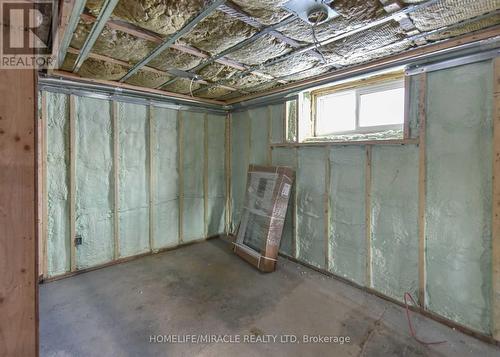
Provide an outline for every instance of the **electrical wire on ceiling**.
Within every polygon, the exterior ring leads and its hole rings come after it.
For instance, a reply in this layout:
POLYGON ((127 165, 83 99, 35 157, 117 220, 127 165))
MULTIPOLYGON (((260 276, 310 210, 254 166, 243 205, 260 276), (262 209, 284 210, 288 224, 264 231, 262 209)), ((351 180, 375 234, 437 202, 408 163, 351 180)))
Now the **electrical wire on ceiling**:
POLYGON ((316 51, 320 54, 323 63, 326 64, 327 62, 323 53, 320 49, 320 44, 316 36, 316 31, 315 29, 321 19, 321 18, 319 15, 316 19, 315 24, 314 22, 311 26, 313 41, 316 51))

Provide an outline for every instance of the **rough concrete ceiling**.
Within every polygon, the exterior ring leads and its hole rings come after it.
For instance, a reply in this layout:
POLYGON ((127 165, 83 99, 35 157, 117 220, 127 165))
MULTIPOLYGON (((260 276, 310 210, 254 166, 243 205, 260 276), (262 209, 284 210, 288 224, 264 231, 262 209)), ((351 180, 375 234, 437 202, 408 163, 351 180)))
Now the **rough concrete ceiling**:
MULTIPOLYGON (((175 42, 175 48, 167 48, 129 78, 125 83, 207 98, 224 99, 237 97, 249 93, 262 91, 281 85, 401 52, 418 46, 494 26, 500 24, 500 15, 493 13, 500 9, 500 0, 440 0, 410 13, 402 22, 401 18, 389 20, 355 34, 349 32, 385 18, 396 8, 386 6, 393 3, 406 7, 425 4, 429 0, 337 0, 331 3, 340 16, 313 29, 318 42, 342 37, 318 48, 315 44, 312 27, 298 18, 277 29, 278 33, 266 30, 266 26, 274 25, 292 16, 280 7, 286 0, 234 0, 224 2, 227 8, 219 8, 200 21, 194 28, 175 42), (203 63, 223 51, 229 52, 217 62, 203 63), (176 69, 199 76, 194 80, 181 76, 176 69), (309 51, 294 53, 305 46, 311 47, 309 51), (418 41, 407 39, 420 34, 418 41), (245 46, 238 44, 246 40, 245 46), (425 33, 438 29, 431 34, 425 33)), ((77 73, 83 77, 117 81, 158 46, 161 41, 176 33, 186 25, 209 4, 210 0, 119 0, 109 20, 119 22, 123 27, 105 27, 92 48, 89 56, 77 73)), ((78 54, 95 23, 82 19, 78 24, 62 69, 70 72, 78 54)), ((86 0, 86 12, 95 16, 99 15, 104 0, 86 0)))

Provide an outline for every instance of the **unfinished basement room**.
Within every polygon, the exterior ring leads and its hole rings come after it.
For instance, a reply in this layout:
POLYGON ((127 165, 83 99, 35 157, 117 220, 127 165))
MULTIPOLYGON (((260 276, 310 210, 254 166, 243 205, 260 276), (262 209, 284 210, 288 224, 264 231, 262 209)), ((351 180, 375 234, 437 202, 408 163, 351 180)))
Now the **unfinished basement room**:
POLYGON ((0 357, 245 356, 362 356, 366 357, 435 356, 500 356, 500 0, 0 0, 0 357))

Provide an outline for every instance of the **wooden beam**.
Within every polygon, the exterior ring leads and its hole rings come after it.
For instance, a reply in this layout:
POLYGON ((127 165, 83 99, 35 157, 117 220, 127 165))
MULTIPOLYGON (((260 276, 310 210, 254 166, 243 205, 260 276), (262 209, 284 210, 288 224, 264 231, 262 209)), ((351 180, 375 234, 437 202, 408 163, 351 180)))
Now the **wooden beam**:
POLYGON ((478 31, 474 33, 460 36, 452 39, 421 47, 391 56, 386 57, 363 64, 354 66, 311 78, 291 83, 287 85, 265 91, 227 100, 224 104, 229 105, 286 91, 293 89, 301 89, 304 87, 312 87, 326 80, 334 81, 345 76, 354 76, 370 70, 375 70, 380 67, 394 64, 400 61, 418 57, 448 49, 462 45, 479 41, 499 36, 500 25, 484 30, 478 31))
POLYGON ((492 287, 493 295, 492 303, 493 311, 493 337, 500 342, 500 57, 497 57, 494 61, 494 95, 493 118, 493 126, 494 130, 493 139, 494 144, 493 163, 493 211, 492 234, 492 261, 493 271, 492 275, 493 281, 492 287))
MULTIPOLYGON (((135 37, 150 41, 158 44, 163 43, 164 37, 158 34, 127 22, 118 20, 107 20, 106 27, 126 33, 135 37)), ((190 46, 178 44, 173 44, 170 48, 174 49, 178 51, 204 59, 210 58, 210 55, 190 46)), ((242 71, 248 70, 247 66, 232 60, 225 58, 221 58, 214 61, 220 64, 242 71)), ((83 13, 80 18, 87 22, 94 22, 96 18, 92 15, 87 13, 83 13)), ((261 76, 267 76, 255 70, 253 74, 261 76)))
MULTIPOLYGON (((219 5, 223 4, 226 0, 213 0, 204 7, 201 12, 198 13, 197 16, 190 20, 182 26, 183 27, 170 36, 164 39, 162 43, 160 44, 141 60, 133 65, 133 66, 120 80, 120 82, 124 82, 145 65, 155 58, 165 50, 171 47, 174 43, 192 30, 196 25, 209 16, 216 10, 219 5)), ((97 18, 94 28, 98 24, 101 14, 97 18)), ((119 0, 105 0, 111 2, 119 0)))
POLYGON ((76 259, 76 247, 75 243, 76 233, 76 99, 74 95, 69 95, 69 157, 70 161, 69 168, 69 190, 70 228, 70 269, 73 273, 77 268, 76 259))
POLYGON ((372 165, 372 145, 366 145, 366 149, 365 153, 366 157, 365 168, 365 238, 366 260, 366 266, 365 273, 366 287, 371 288, 372 286, 372 260, 371 237, 371 199, 372 165))
MULTIPOLYGON (((91 58, 102 61, 118 65, 128 68, 132 67, 132 65, 125 61, 106 56, 90 52, 87 58, 91 58)), ((163 71, 149 66, 145 66, 140 69, 142 70, 162 75, 174 76, 175 75, 167 71, 163 71)), ((80 52, 80 50, 73 48, 68 48, 68 53, 77 54, 77 56, 80 52)), ((219 87, 227 89, 231 91, 241 91, 234 88, 230 86, 222 85, 219 87)), ((207 85, 212 84, 211 82, 201 79, 196 82, 207 85)), ((119 81, 115 83, 120 83, 119 81)), ((162 84, 160 87, 164 85, 162 84)))
POLYGON ((418 265, 419 267, 419 285, 418 300, 421 307, 425 308, 426 304, 426 280, 425 257, 425 212, 426 190, 426 151, 425 147, 426 139, 426 109, 427 87, 427 74, 424 73, 418 76, 419 83, 418 96, 418 109, 419 131, 419 189, 418 212, 419 240, 418 265))
POLYGON ((404 79, 404 113, 403 134, 403 139, 409 139, 410 137, 410 100, 411 102, 410 89, 411 77, 409 76, 405 76, 404 79))
POLYGON ((38 176, 39 191, 40 195, 38 196, 39 202, 39 209, 38 216, 41 220, 41 231, 38 236, 39 238, 40 253, 39 258, 39 274, 44 278, 48 276, 48 257, 47 252, 48 230, 48 202, 47 179, 47 113, 46 92, 41 92, 41 108, 39 108, 41 116, 39 123, 40 127, 38 139, 39 151, 38 159, 39 177, 38 176))
POLYGON ((37 203, 36 134, 36 74, 34 70, 0 69, 0 247, 0 356, 36 356, 38 352, 38 300, 37 231, 36 227, 37 203))

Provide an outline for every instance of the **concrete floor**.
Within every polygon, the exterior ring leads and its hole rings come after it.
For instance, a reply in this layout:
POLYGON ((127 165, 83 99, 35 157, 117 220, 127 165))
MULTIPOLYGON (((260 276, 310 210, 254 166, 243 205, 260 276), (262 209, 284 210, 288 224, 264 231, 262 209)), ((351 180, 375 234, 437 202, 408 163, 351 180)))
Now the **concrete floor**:
POLYGON ((297 264, 281 259, 276 273, 262 274, 233 254, 226 242, 216 239, 50 283, 40 286, 40 352, 42 356, 314 356, 500 356, 500 349, 460 333, 425 317, 413 314, 414 323, 420 337, 425 340, 447 340, 445 344, 428 347, 421 345, 410 337, 404 310, 396 305, 297 264), (230 335, 233 340, 239 337, 242 341, 247 336, 264 339, 268 335, 278 335, 276 342, 238 343, 150 343, 151 335, 230 335), (350 336, 351 343, 303 343, 303 335, 350 336), (300 343, 279 343, 282 335, 296 335, 300 343))

